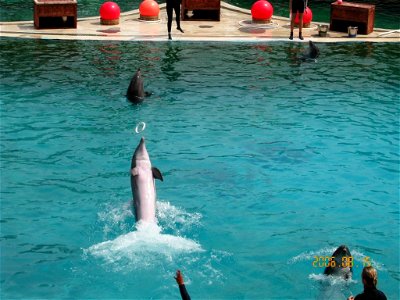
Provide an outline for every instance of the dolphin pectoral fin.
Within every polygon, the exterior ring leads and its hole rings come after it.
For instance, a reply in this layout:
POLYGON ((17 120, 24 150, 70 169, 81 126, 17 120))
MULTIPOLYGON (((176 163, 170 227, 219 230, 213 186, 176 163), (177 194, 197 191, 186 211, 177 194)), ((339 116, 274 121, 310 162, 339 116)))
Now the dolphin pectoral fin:
POLYGON ((131 175, 133 176, 137 176, 138 175, 138 171, 137 168, 134 168, 130 170, 131 175))
POLYGON ((153 177, 162 181, 163 181, 163 178, 161 173, 159 169, 155 167, 152 167, 152 171, 153 177))

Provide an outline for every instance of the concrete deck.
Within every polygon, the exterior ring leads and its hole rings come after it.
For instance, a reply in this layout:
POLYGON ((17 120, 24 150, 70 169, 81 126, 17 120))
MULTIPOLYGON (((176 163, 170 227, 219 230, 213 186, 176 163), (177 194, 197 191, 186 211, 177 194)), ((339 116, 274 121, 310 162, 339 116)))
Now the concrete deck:
MULTIPOLYGON (((160 20, 151 22, 139 20, 139 10, 129 11, 121 14, 119 25, 101 25, 99 16, 78 19, 78 27, 74 29, 44 29, 38 30, 34 28, 33 21, 7 22, 0 22, 0 37, 9 37, 43 39, 86 40, 144 41, 167 41, 167 20, 165 4, 160 4, 160 20)), ((273 40, 291 41, 288 38, 290 29, 288 18, 273 16, 271 24, 252 24, 250 10, 242 9, 221 1, 221 21, 182 21, 181 26, 185 32, 183 33, 177 31, 175 21, 172 28, 172 37, 174 41, 229 41, 262 42, 273 40)), ((311 23, 310 28, 303 28, 304 42, 310 39, 317 42, 400 42, 400 35, 398 31, 374 28, 373 32, 368 35, 359 35, 355 38, 349 38, 346 33, 328 31, 328 37, 318 37, 317 25, 326 23, 311 23)), ((298 35, 298 29, 295 29, 294 42, 299 42, 298 35)))

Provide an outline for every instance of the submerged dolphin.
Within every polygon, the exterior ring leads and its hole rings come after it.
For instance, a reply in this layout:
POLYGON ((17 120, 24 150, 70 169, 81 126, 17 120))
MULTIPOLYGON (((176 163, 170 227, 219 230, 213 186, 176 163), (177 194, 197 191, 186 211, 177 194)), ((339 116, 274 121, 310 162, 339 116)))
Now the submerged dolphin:
POLYGON ((131 185, 136 221, 156 222, 155 212, 156 208, 156 196, 155 179, 159 179, 163 181, 162 173, 156 168, 152 167, 143 136, 132 157, 131 166, 131 185))
POLYGON ((131 102, 135 103, 139 103, 143 102, 145 96, 149 96, 151 94, 144 91, 144 86, 143 79, 141 75, 141 72, 140 67, 136 72, 132 78, 129 86, 127 92, 127 97, 131 102))
POLYGON ((302 54, 300 58, 300 59, 304 61, 307 60, 314 60, 319 56, 320 52, 318 47, 310 40, 309 42, 309 46, 302 54))
POLYGON ((332 255, 332 257, 335 263, 335 267, 331 267, 331 266, 325 268, 324 273, 325 275, 329 275, 340 276, 344 278, 342 279, 350 279, 352 276, 352 271, 353 273, 352 266, 351 268, 353 258, 348 247, 344 245, 341 245, 336 249, 332 255))

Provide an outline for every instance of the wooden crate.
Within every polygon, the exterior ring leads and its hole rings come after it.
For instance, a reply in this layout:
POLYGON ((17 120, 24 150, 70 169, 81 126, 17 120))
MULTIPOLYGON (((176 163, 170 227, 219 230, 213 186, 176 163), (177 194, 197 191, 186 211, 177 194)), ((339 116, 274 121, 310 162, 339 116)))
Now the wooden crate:
POLYGON ((34 25, 36 29, 45 28, 77 28, 77 0, 34 0, 34 25))
POLYGON ((331 3, 330 27, 330 31, 347 32, 347 26, 358 26, 358 34, 368 34, 372 32, 374 27, 375 5, 365 4, 361 3, 345 2, 338 4, 338 2, 331 3))
POLYGON ((220 21, 220 0, 182 0, 181 13, 181 20, 211 20, 220 21), (189 18, 186 11, 193 11, 193 17, 189 18))

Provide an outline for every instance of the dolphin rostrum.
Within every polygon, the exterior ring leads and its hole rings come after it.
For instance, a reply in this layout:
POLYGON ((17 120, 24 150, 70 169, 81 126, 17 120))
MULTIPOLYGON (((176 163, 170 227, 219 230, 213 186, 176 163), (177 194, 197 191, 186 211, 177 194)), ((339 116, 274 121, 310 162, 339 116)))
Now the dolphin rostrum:
POLYGON ((299 58, 304 61, 307 60, 314 60, 319 56, 320 52, 318 47, 310 40, 309 41, 309 47, 303 52, 301 57, 299 58))
POLYGON ((135 217, 137 222, 141 220, 148 222, 156 223, 156 218, 155 214, 156 208, 156 196, 155 179, 159 179, 163 181, 162 173, 156 168, 152 167, 148 152, 147 151, 144 138, 142 137, 132 157, 131 166, 131 186, 133 198, 133 202, 135 213, 135 217))
POLYGON ((329 275, 340 276, 347 280, 347 279, 351 279, 353 270, 352 269, 353 262, 353 258, 348 247, 344 245, 341 245, 336 249, 332 255, 332 261, 334 261, 334 267, 330 266, 326 267, 324 273, 325 275, 329 275))
POLYGON ((148 96, 152 94, 144 91, 144 86, 143 79, 142 77, 140 68, 138 68, 138 69, 132 78, 129 86, 126 95, 129 100, 130 101, 134 103, 140 103, 144 101, 145 96, 148 96))

